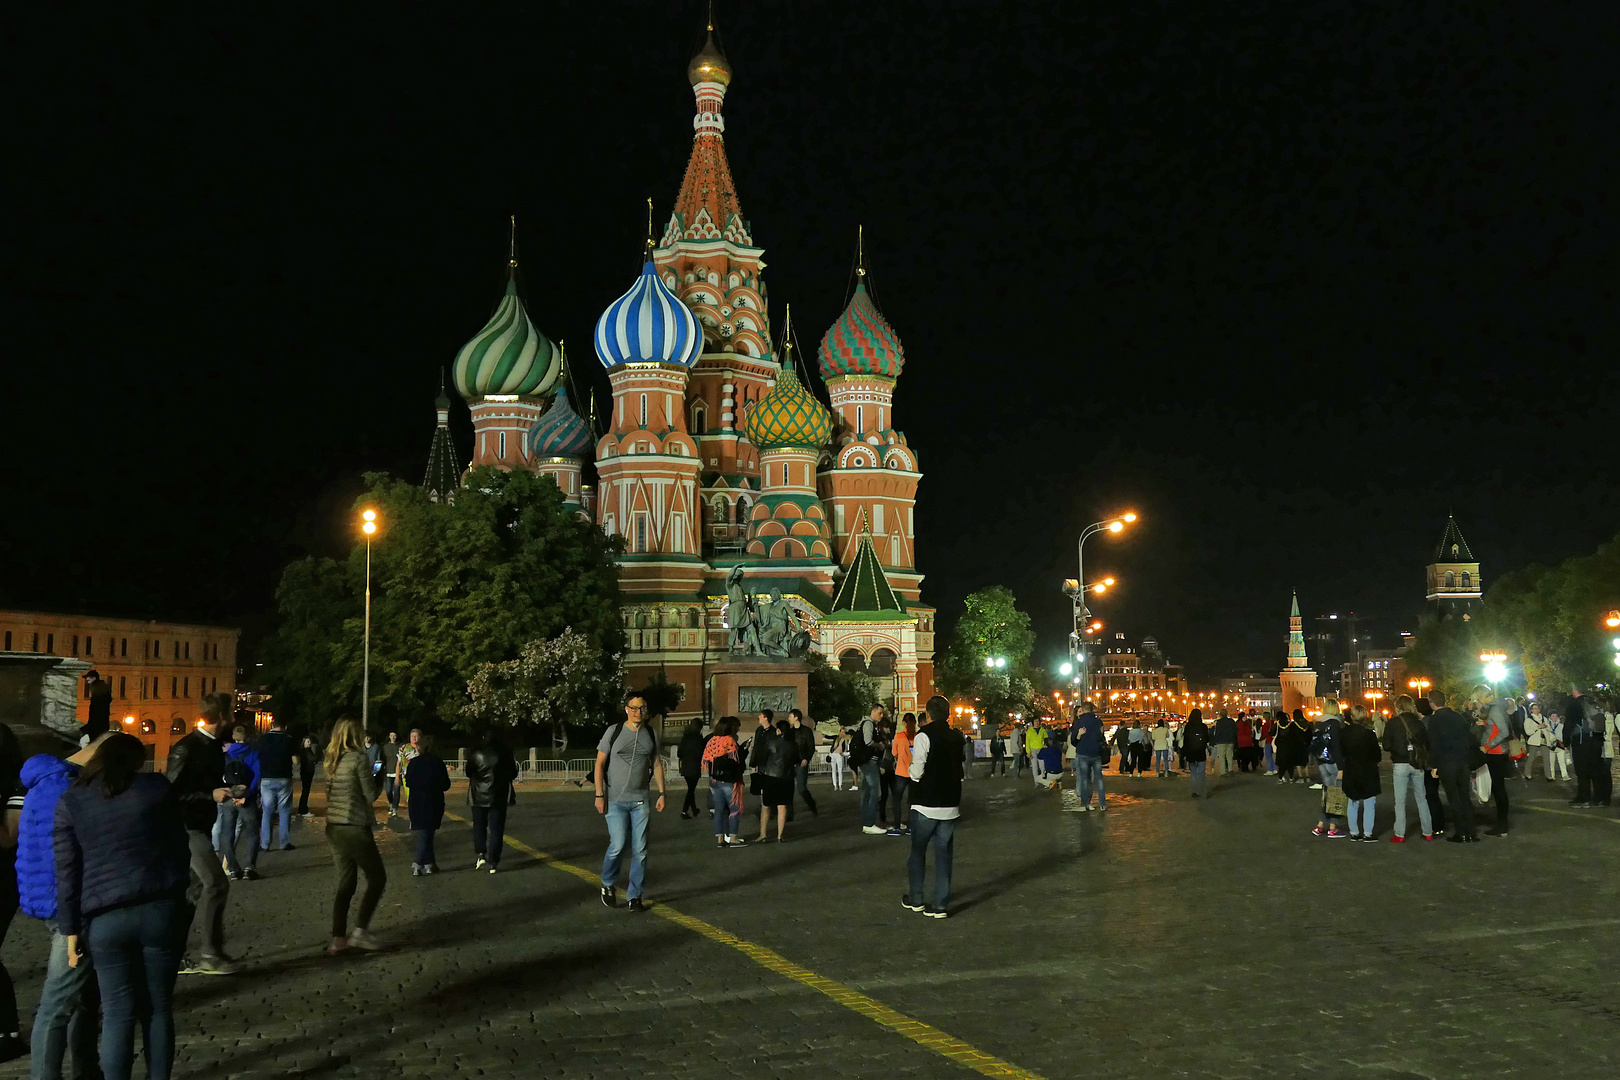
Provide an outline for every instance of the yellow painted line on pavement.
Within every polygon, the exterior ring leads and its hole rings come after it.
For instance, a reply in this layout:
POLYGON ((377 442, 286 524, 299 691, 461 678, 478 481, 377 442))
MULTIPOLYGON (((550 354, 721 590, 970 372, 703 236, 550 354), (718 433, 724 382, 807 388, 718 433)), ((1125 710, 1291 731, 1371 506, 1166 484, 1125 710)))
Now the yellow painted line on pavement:
MULTIPOLYGON (((839 1004, 940 1055, 985 1076, 1018 1080, 1045 1080, 1040 1075, 988 1054, 953 1036, 894 1009, 835 980, 823 977, 764 947, 745 940, 704 921, 684 914, 664 903, 650 905, 647 911, 692 931, 716 943, 735 949, 762 967, 827 996, 839 1004)), ((600 875, 551 856, 507 834, 505 844, 533 858, 600 888, 600 875)), ((461 822, 467 820, 447 812, 445 817, 461 822)))
POLYGON ((1528 805, 1522 805, 1521 809, 1527 809, 1537 812, 1547 813, 1584 819, 1605 821, 1611 824, 1620 824, 1620 818, 1611 817, 1603 817, 1571 810, 1566 810, 1528 805))

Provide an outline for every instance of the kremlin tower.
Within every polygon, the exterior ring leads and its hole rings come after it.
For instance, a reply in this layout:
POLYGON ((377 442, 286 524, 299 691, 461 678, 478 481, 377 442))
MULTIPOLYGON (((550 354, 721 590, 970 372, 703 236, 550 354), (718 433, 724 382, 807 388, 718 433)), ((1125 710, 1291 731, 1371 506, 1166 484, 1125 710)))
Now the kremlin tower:
POLYGON ((1315 697, 1317 676, 1308 666, 1303 633, 1303 622, 1295 592, 1292 601, 1288 653, 1285 669, 1278 674, 1281 687, 1280 707, 1289 712, 1302 708, 1315 697))

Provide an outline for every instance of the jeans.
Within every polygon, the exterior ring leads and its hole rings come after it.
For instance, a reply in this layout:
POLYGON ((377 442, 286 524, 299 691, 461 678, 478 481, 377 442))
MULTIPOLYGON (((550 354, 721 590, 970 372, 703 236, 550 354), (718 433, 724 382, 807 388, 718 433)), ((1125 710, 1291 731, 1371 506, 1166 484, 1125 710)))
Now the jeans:
POLYGON ((386 884, 386 871, 369 825, 336 825, 329 823, 326 830, 336 872, 336 885, 332 913, 332 938, 341 938, 346 936, 348 913, 357 886, 357 870, 364 873, 366 885, 353 925, 358 929, 368 929, 386 884))
POLYGON ((486 807, 471 807, 473 844, 475 856, 485 858, 489 866, 495 867, 499 865, 503 853, 505 821, 508 807, 507 800, 503 797, 493 801, 500 803, 486 807))
POLYGON ((1164 775, 1170 771, 1170 750, 1166 749, 1154 750, 1155 767, 1156 773, 1160 775, 1164 775))
POLYGON ((908 898, 914 903, 923 903, 927 850, 932 843, 935 859, 934 891, 932 909, 945 911, 950 898, 954 832, 957 823, 956 819, 936 820, 913 810, 911 814, 911 850, 907 863, 909 882, 908 898))
POLYGON ((1496 819, 1495 828, 1499 831, 1507 832, 1509 825, 1509 803, 1508 778, 1513 763, 1506 753, 1487 754, 1486 763, 1492 783, 1492 793, 1496 810, 1496 819))
POLYGON ((1082 806, 1089 806, 1093 787, 1097 794, 1099 809, 1106 806, 1101 759, 1099 755, 1083 755, 1077 754, 1074 759, 1076 778, 1076 792, 1082 806))
POLYGON ((907 795, 911 781, 908 776, 896 773, 892 780, 892 795, 894 810, 894 820, 898 824, 905 819, 907 795))
POLYGON ((61 1080, 64 1055, 71 1052, 73 1080, 99 1080, 97 1017, 99 994, 93 958, 87 953, 76 968, 68 965, 68 939, 51 923, 51 941, 45 978, 34 1019, 31 1042, 30 1080, 61 1080))
POLYGON ((1376 796, 1348 801, 1348 822, 1351 835, 1360 835, 1373 836, 1374 827, 1376 796))
POLYGON ((878 806, 881 782, 879 761, 872 759, 860 766, 860 820, 863 827, 875 826, 878 819, 878 806))
MULTIPOLYGON (((1318 764, 1319 778, 1323 788, 1324 800, 1328 789, 1341 788, 1342 784, 1338 776, 1338 766, 1330 762, 1318 764)), ((1323 813, 1323 823, 1329 826, 1338 825, 1341 829, 1346 828, 1348 823, 1346 817, 1339 815, 1330 815, 1323 813)))
POLYGON ((1464 763, 1439 766, 1439 783, 1444 789, 1454 823, 1454 835, 1473 836, 1475 827, 1473 815, 1471 784, 1471 769, 1464 763))
POLYGON ((1233 770, 1234 744, 1224 743, 1216 743, 1211 745, 1211 755, 1215 771, 1218 776, 1230 774, 1233 770))
POLYGON ((87 922, 88 951, 92 954, 103 993, 100 1063, 105 1080, 129 1080, 133 1066, 135 1026, 138 1020, 142 1029, 147 1078, 151 1080, 169 1080, 174 1054, 173 989, 180 962, 180 938, 176 930, 184 911, 178 899, 165 897, 100 912, 87 922))
POLYGON ((1423 836, 1432 836, 1434 831, 1428 802, 1422 782, 1422 773, 1409 764, 1397 762, 1393 766, 1393 776, 1395 811, 1394 836, 1406 836, 1406 813, 1407 795, 1410 790, 1417 805, 1420 824, 1423 836))
POLYGON ((262 780, 260 785, 262 816, 259 839, 261 848, 269 850, 271 846, 272 815, 276 817, 279 822, 281 848, 285 849, 290 844, 291 780, 287 778, 267 778, 262 780))
POLYGON ((1276 772, 1274 748, 1272 743, 1267 742, 1264 747, 1264 758, 1265 772, 1268 774, 1276 772))
MULTIPOLYGON (((217 957, 224 955, 223 930, 224 909, 229 893, 229 880, 213 847, 212 837, 209 832, 187 829, 187 836, 190 853, 190 881, 186 897, 189 910, 185 919, 186 937, 200 907, 201 913, 200 950, 204 956, 217 957)), ((180 943, 184 947, 185 936, 180 943)))
POLYGON ((385 779, 385 792, 390 808, 397 812, 400 804, 400 793, 398 779, 390 773, 385 779))
POLYGON ((633 802, 612 802, 607 804, 606 819, 610 840, 603 863, 601 883, 604 888, 612 888, 616 883, 621 856, 628 838, 631 845, 631 861, 627 899, 638 899, 642 894, 647 852, 647 835, 649 820, 649 805, 643 801, 633 802))
POLYGON ((710 780, 711 809, 715 836, 735 837, 739 828, 742 805, 740 789, 741 785, 710 780))
POLYGON ((415 864, 422 866, 436 866, 436 860, 434 848, 435 829, 413 829, 415 837, 415 864))
POLYGON ((1190 791, 1195 796, 1207 794, 1206 762, 1202 757, 1189 762, 1188 769, 1190 776, 1190 791))
MULTIPOLYGON (((800 763, 795 766, 795 789, 813 815, 818 813, 818 809, 814 799, 808 789, 809 763, 800 763)), ((789 807, 789 819, 792 819, 793 804, 790 800, 789 807)))
POLYGON ((228 872, 240 876, 245 866, 237 860, 236 848, 242 834, 246 834, 249 842, 245 869, 255 869, 260 847, 259 808, 250 801, 239 807, 232 799, 219 805, 213 837, 215 852, 223 856, 228 872))

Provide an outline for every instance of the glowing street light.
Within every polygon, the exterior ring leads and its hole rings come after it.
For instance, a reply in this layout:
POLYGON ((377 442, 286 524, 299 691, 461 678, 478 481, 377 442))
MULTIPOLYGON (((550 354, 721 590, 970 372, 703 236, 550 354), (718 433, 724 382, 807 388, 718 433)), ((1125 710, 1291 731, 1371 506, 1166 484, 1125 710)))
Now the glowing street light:
POLYGON ((378 516, 376 511, 368 508, 362 512, 361 532, 365 535, 367 548, 365 590, 363 654, 362 725, 366 726, 369 719, 369 634, 371 603, 371 587, 372 540, 378 529, 378 516))
POLYGON ((1068 676, 1072 674, 1075 666, 1070 662, 1065 662, 1059 666, 1059 673, 1064 676, 1068 676))
POLYGON ((1505 653, 1497 650, 1488 650, 1480 654, 1479 659, 1484 666, 1483 673, 1486 680, 1495 688, 1496 684, 1506 678, 1507 670, 1505 663, 1507 658, 1505 653))
POLYGON ((1077 670, 1078 679, 1082 689, 1090 689, 1089 671, 1081 658, 1082 650, 1081 638, 1085 634, 1094 633, 1102 628, 1099 623, 1090 629, 1082 629, 1090 618, 1084 594, 1089 590, 1100 595, 1115 583, 1108 577, 1101 582, 1084 586, 1083 550, 1085 541, 1091 536, 1104 531, 1114 534, 1122 532, 1126 525, 1138 521, 1138 515, 1133 511, 1128 511, 1113 518, 1091 524, 1083 530, 1077 542, 1077 577, 1066 582, 1066 586, 1072 583, 1072 588, 1065 587, 1065 592, 1071 596, 1074 608, 1073 631, 1070 636, 1070 658, 1077 670))

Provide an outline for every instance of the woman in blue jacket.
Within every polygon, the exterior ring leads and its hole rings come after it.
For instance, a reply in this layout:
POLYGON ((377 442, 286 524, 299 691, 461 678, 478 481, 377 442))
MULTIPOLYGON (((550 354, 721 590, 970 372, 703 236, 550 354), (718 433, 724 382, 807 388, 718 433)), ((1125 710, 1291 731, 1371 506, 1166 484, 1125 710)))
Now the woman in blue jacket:
POLYGON ((173 993, 185 920, 184 899, 189 873, 189 847, 178 800, 165 776, 142 772, 146 754, 139 739, 120 732, 108 737, 56 805, 53 841, 57 880, 59 929, 68 939, 69 963, 76 965, 87 951, 92 956, 101 986, 103 1016, 100 1055, 104 1080, 129 1080, 133 1063, 135 1022, 141 1021, 148 1078, 169 1080, 174 1056, 173 993))
POLYGON ((438 870, 433 845, 435 834, 442 824, 445 810, 445 793, 451 785, 445 763, 433 753, 431 739, 423 733, 416 756, 410 759, 405 771, 405 785, 409 793, 409 820, 417 838, 416 858, 412 865, 412 875, 435 874, 438 870))

